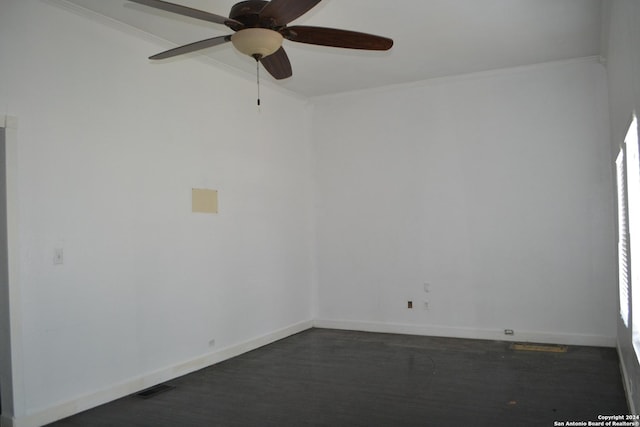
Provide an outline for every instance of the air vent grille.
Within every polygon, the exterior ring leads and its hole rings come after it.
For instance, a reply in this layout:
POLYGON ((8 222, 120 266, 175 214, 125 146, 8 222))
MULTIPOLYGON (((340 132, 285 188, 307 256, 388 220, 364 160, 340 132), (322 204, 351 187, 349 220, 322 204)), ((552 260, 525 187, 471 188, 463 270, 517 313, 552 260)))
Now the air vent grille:
POLYGON ((538 352, 561 353, 566 353, 568 350, 568 346, 564 345, 551 345, 539 344, 517 343, 513 343, 510 347, 511 350, 520 351, 533 351, 538 352))
POLYGON ((161 393, 174 389, 176 387, 166 384, 161 384, 154 386, 139 392, 135 395, 144 399, 148 399, 153 397, 161 393))

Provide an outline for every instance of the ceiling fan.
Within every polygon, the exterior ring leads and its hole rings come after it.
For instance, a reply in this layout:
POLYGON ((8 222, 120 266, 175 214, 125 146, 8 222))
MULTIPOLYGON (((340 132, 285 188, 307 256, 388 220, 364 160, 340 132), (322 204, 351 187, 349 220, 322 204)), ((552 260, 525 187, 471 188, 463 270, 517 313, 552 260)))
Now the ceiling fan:
POLYGON ((194 18, 227 26, 236 33, 203 40, 168 50, 152 56, 148 59, 164 59, 219 45, 231 41, 236 49, 260 62, 275 79, 284 79, 292 76, 291 64, 282 44, 283 39, 303 43, 333 47, 367 50, 389 50, 393 45, 393 40, 379 36, 352 31, 321 27, 305 26, 286 26, 291 22, 304 14, 318 4, 322 0, 257 0, 241 1, 232 7, 228 18, 204 11, 160 0, 128 0, 136 3, 194 18))

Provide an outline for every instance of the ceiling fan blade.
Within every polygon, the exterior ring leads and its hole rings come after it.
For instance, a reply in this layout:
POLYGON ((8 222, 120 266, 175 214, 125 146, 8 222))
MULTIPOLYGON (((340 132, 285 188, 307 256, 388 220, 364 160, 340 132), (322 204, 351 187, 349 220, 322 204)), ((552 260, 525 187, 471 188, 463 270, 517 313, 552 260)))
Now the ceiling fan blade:
POLYGON ((344 48, 368 50, 389 50, 393 45, 393 40, 388 38, 364 33, 330 28, 305 26, 291 26, 282 31, 283 36, 289 40, 303 43, 326 46, 344 48))
POLYGON ((284 49, 281 46, 278 51, 271 55, 261 58, 260 62, 261 62, 264 67, 274 78, 279 80, 287 78, 292 76, 292 69, 291 64, 287 55, 284 49))
POLYGON ((164 59, 188 53, 222 44, 231 41, 231 35, 225 35, 192 43, 171 49, 149 57, 149 59, 154 60, 164 59))
POLYGON ((259 17, 263 18, 272 19, 276 25, 285 25, 304 14, 320 2, 322 0, 271 0, 262 10, 259 17))
POLYGON ((207 12, 176 4, 160 0, 128 0, 136 3, 163 10, 185 16, 210 22, 226 25, 234 29, 243 27, 244 25, 239 22, 232 19, 207 12))

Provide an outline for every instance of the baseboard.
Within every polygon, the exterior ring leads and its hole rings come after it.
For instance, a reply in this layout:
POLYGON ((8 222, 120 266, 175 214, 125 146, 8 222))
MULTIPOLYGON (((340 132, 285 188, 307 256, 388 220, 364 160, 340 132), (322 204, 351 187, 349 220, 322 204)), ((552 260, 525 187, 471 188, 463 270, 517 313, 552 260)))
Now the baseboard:
POLYGON ((0 415, 0 427, 13 427, 15 426, 14 419, 8 416, 4 415, 0 415))
POLYGON ((631 386, 631 379, 628 374, 625 362, 622 355, 622 350, 618 344, 617 349, 619 358, 619 362, 622 378, 623 387, 624 389, 630 414, 638 414, 637 409, 635 405, 632 392, 633 388, 631 386))
POLYGON ((254 338, 236 345, 230 346, 194 359, 147 374, 93 393, 87 394, 72 400, 33 413, 26 416, 13 419, 3 417, 1 427, 38 427, 61 419, 137 392, 155 385, 190 373, 218 363, 303 331, 312 328, 314 323, 310 320, 295 324, 259 337, 254 338))
POLYGON ((314 327, 322 328, 352 330, 372 332, 432 336, 459 338, 541 343, 571 345, 595 346, 600 347, 616 347, 616 337, 581 334, 566 334, 529 331, 518 331, 513 335, 504 335, 504 330, 498 330, 463 328, 432 325, 418 325, 380 322, 370 322, 347 320, 316 319, 313 323, 314 327))

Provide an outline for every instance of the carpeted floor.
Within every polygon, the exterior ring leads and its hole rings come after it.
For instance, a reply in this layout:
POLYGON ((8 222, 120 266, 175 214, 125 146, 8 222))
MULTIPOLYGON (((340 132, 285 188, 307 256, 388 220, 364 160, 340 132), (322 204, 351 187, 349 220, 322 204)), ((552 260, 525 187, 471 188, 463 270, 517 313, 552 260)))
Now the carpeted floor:
POLYGON ((222 426, 361 426, 365 427, 458 426, 462 427, 503 426, 554 426, 554 421, 598 421, 598 415, 626 414, 628 410, 622 384, 617 353, 614 348, 577 347, 569 346, 566 352, 515 351, 507 342, 470 340, 318 329, 311 329, 241 356, 166 383, 173 387, 147 398, 132 395, 52 424, 56 427, 145 426, 149 427, 222 426))

